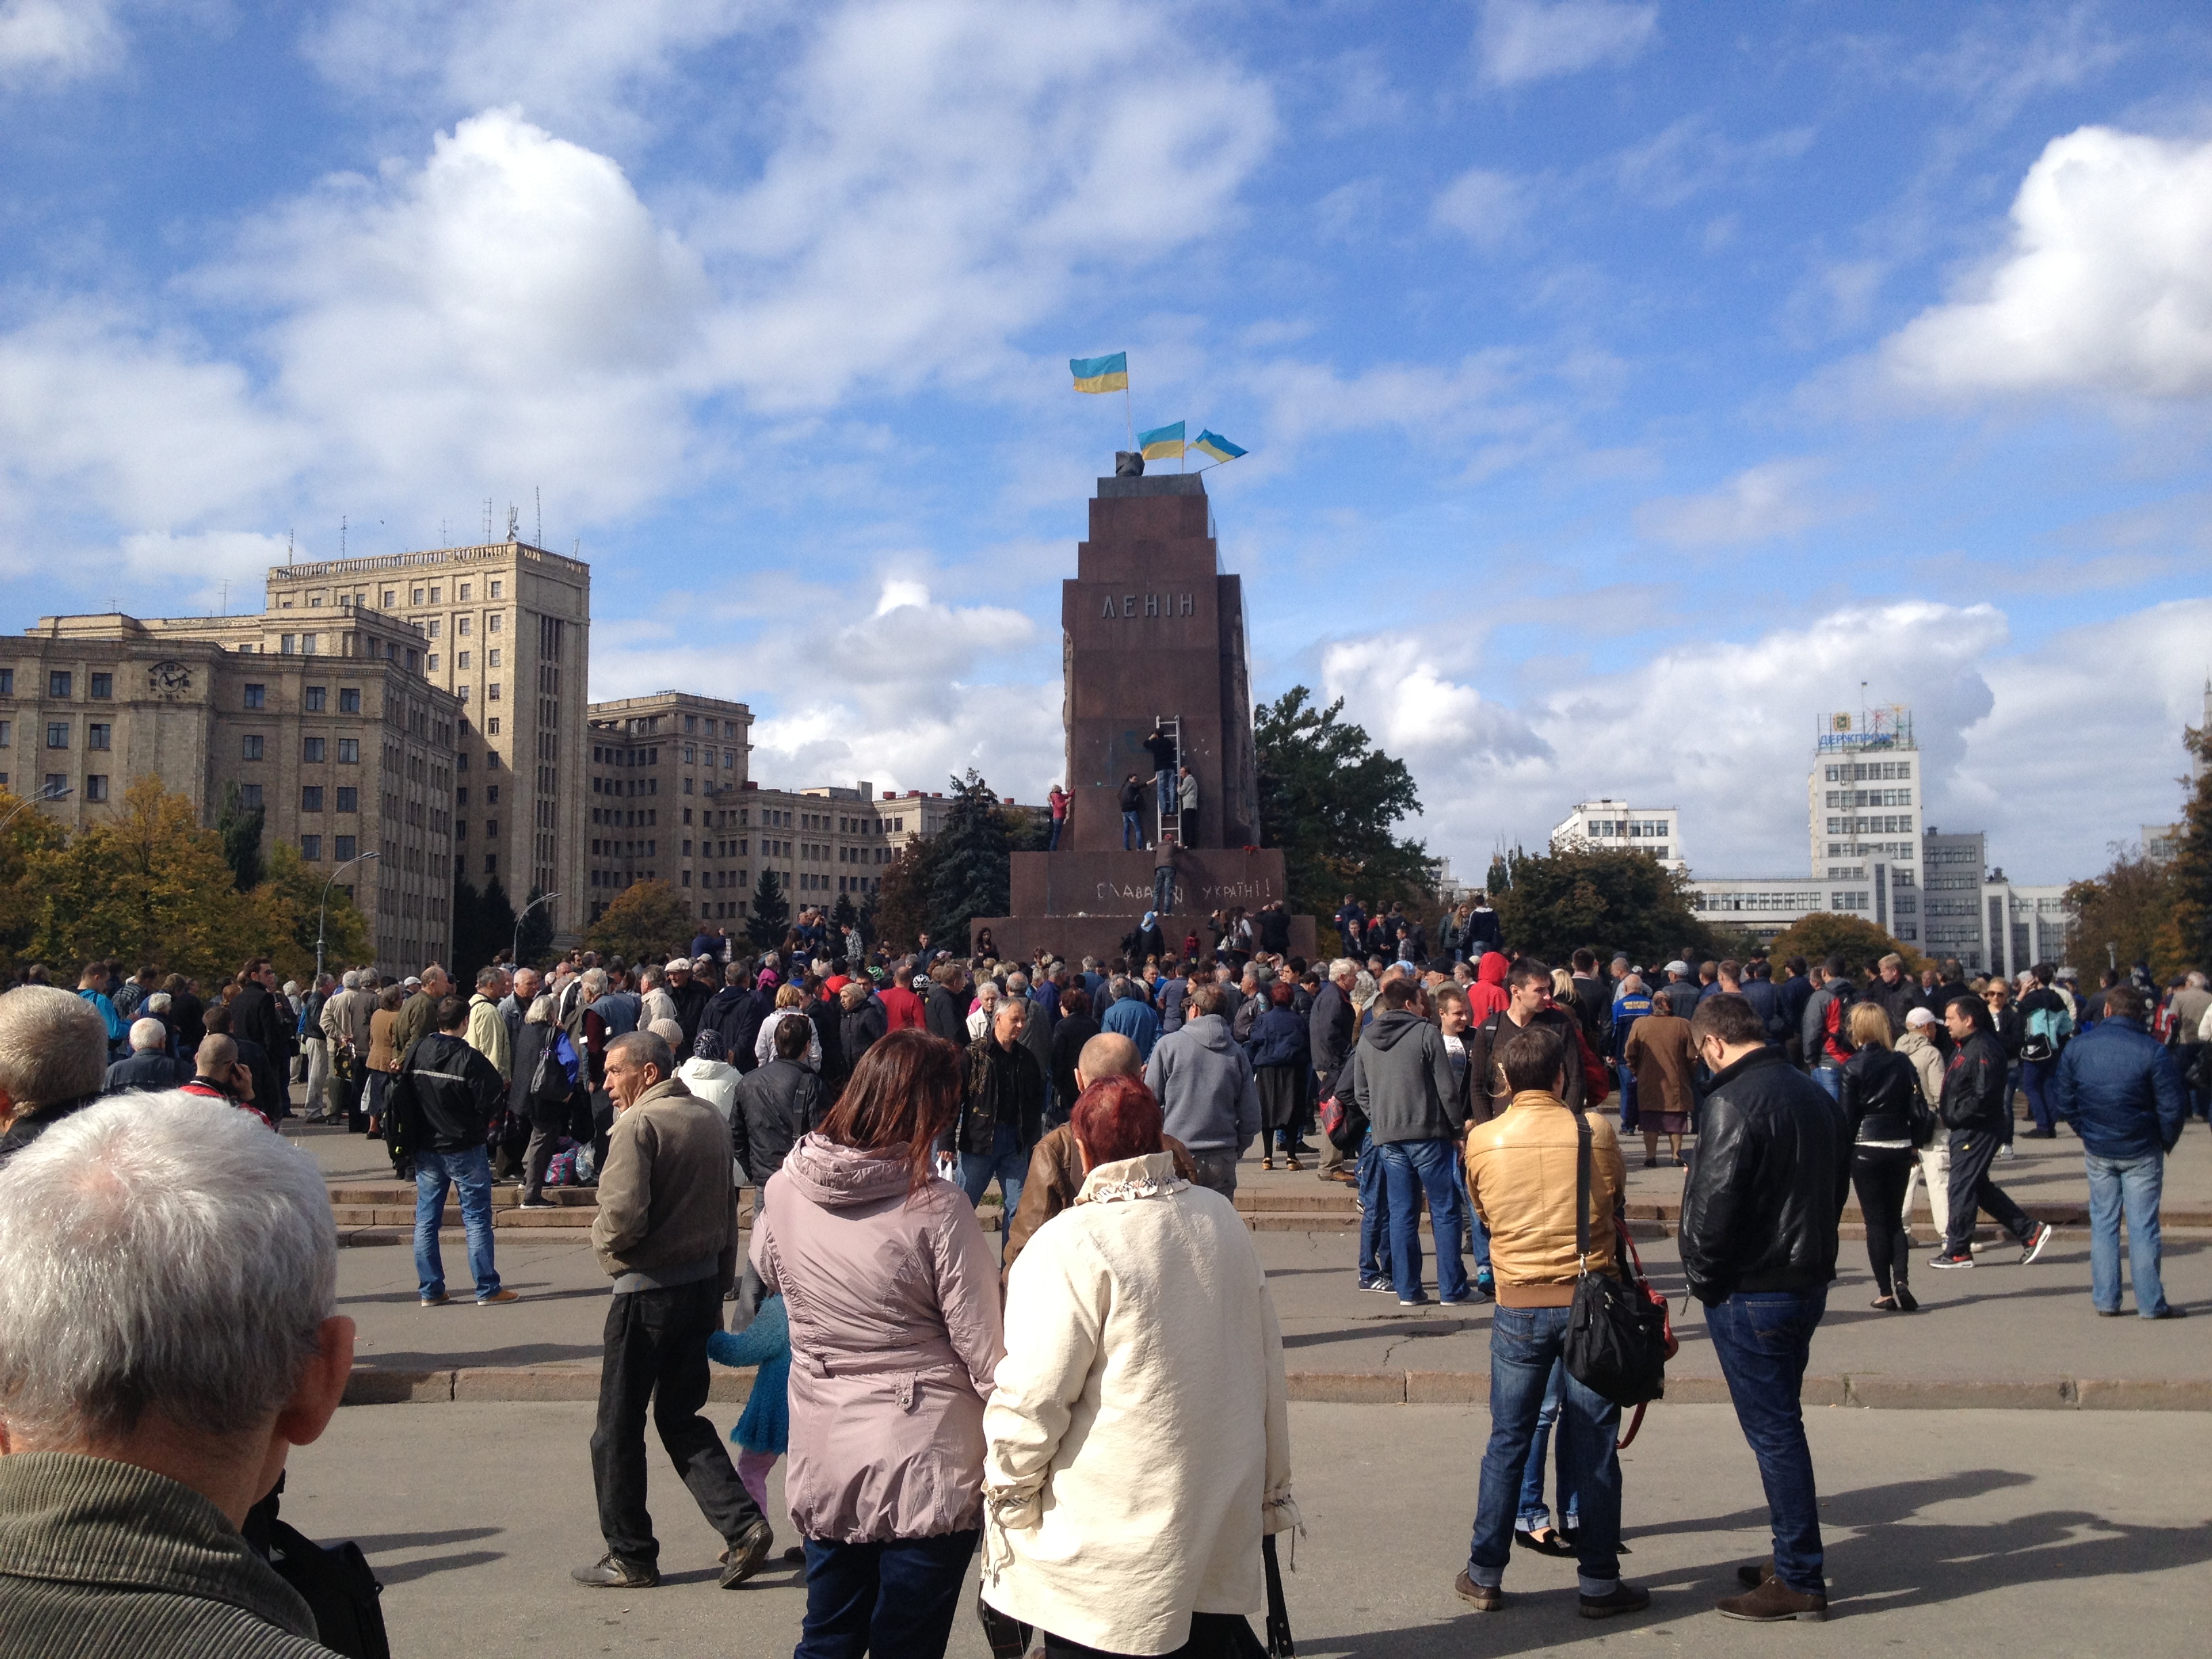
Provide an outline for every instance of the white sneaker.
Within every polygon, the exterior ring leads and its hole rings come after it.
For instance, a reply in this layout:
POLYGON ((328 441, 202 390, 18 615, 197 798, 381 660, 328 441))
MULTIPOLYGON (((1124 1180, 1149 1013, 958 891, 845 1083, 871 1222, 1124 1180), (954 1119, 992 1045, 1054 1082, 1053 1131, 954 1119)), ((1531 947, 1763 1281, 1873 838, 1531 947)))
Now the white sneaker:
POLYGON ((2000 1147, 1996 1154, 1996 1161, 2014 1161, 2015 1154, 2012 1145, 2007 1144, 2000 1147))

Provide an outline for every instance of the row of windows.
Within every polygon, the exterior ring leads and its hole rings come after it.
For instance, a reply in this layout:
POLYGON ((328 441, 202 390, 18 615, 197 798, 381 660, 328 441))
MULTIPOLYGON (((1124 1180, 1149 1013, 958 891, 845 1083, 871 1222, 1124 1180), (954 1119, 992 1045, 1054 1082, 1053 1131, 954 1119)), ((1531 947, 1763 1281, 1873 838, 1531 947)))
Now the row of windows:
POLYGON ((1819 891, 1750 892, 1693 892, 1693 908, 1723 912, 1804 912, 1818 909, 1820 899, 1819 891))
POLYGON ((628 788, 622 787, 625 780, 593 775, 592 781, 592 793, 611 795, 657 795, 658 777, 627 779, 628 788))
POLYGON ((1640 839, 1663 840, 1670 838, 1670 823, 1666 820, 1607 820, 1588 819, 1586 823, 1586 838, 1602 839, 1640 839))
MULTIPOLYGON (((357 856, 357 839, 353 835, 331 836, 333 860, 341 863, 351 860, 357 856)), ((306 834, 300 837, 301 852, 304 860, 310 862, 321 861, 325 837, 316 834, 306 834)))
MULTIPOLYGON (((465 650, 455 653, 454 668, 456 672, 467 672, 472 668, 472 652, 465 650)), ((486 653, 486 666, 494 669, 502 666, 502 652, 497 648, 486 653)), ((435 672, 441 668, 439 653, 432 653, 427 656, 425 665, 426 672, 435 672)))
MULTIPOLYGON (((486 700, 489 703, 501 701, 502 687, 500 682, 492 682, 488 684, 486 690, 486 700)), ((455 695, 459 702, 466 705, 471 700, 472 688, 468 684, 463 683, 455 687, 455 695)), ((494 720, 488 723, 490 731, 496 732, 498 724, 494 720)))
MULTIPOLYGON (((1866 857, 1886 858, 1898 863, 1909 863, 1917 856, 1917 847, 1911 841, 1896 842, 1829 842, 1826 850, 1828 857, 1866 857)), ((1899 879, 1910 879, 1910 872, 1903 872, 1899 874, 1899 879)))
MULTIPOLYGON (((688 714, 684 716, 683 730, 687 735, 701 733, 702 717, 688 714)), ((734 720, 720 721, 721 737, 734 738, 740 735, 739 724, 734 720)), ((709 738, 716 737, 718 722, 716 717, 703 717, 703 735, 709 738)))
POLYGON ((1910 834, 1914 827, 1909 816, 1869 816, 1865 817, 1830 817, 1826 822, 1826 832, 1832 834, 1910 834))
MULTIPOLYGON (((111 799, 109 775, 87 775, 83 785, 83 799, 88 801, 104 802, 111 799)), ((61 773, 48 773, 44 775, 40 793, 57 799, 72 787, 68 775, 61 773)), ((10 774, 0 769, 0 790, 10 787, 10 774)))
MULTIPOLYGON (((301 810, 304 812, 322 812, 325 809, 325 788, 322 786, 304 786, 301 790, 301 810)), ((359 791, 356 787, 337 787, 335 791, 336 802, 334 810, 340 814, 357 813, 359 791)))
POLYGON ((620 809, 591 808, 591 822, 615 826, 631 827, 657 824, 657 809, 620 809))
MULTIPOLYGON (((75 674, 73 671, 49 671, 46 696, 49 700, 65 700, 74 697, 75 674)), ((112 672, 98 672, 88 674, 89 698, 95 700, 108 700, 113 696, 113 677, 112 672)), ((0 668, 0 696, 13 696, 15 693, 13 668, 0 668)))
MULTIPOLYGON (((86 727, 85 748, 91 750, 107 751, 112 748, 112 725, 106 722, 88 722, 86 727)), ((46 748, 52 750, 67 750, 71 745, 71 724, 65 721, 48 721, 46 726, 46 748)), ((0 748, 13 747, 13 720, 0 720, 0 748)))
MULTIPOLYGON (((460 615, 454 617, 454 635, 469 638, 472 634, 472 617, 467 615, 460 615)), ((501 632, 503 628, 503 615, 494 611, 486 616, 486 632, 495 634, 501 632)), ((427 637, 435 640, 441 636, 443 618, 432 617, 424 623, 427 637)))
MULTIPOLYGON (((443 585, 416 586, 411 590, 410 605, 443 604, 443 585)), ((399 589, 388 588, 381 590, 380 608, 389 611, 398 607, 399 589)), ((457 603, 469 603, 473 596, 473 581, 457 583, 457 603)), ((340 608, 352 608, 357 597, 366 603, 366 594, 340 593, 337 599, 340 608)), ((503 597, 503 580, 494 580, 489 582, 489 597, 495 600, 503 597)), ((307 595, 307 608, 320 608, 325 601, 321 592, 307 595)), ((295 608, 294 595, 280 595, 277 606, 281 609, 295 608)))
MULTIPOLYGON (((308 685, 302 688, 302 710, 307 713, 327 712, 328 687, 322 685, 308 685)), ((246 683, 242 688, 242 706, 250 711, 267 708, 267 687, 264 683, 246 683)), ((361 688, 341 686, 338 690, 337 713, 359 714, 362 708, 361 688)))
POLYGON ((1832 790, 1826 792, 1824 805, 1830 808, 1908 806, 1911 805, 1911 791, 1908 788, 1900 789, 1850 790, 1832 790))
POLYGON ((1824 767, 1824 781, 1829 782, 1848 782, 1911 780, 1912 763, 1905 760, 1873 763, 1849 763, 1828 764, 1824 767))

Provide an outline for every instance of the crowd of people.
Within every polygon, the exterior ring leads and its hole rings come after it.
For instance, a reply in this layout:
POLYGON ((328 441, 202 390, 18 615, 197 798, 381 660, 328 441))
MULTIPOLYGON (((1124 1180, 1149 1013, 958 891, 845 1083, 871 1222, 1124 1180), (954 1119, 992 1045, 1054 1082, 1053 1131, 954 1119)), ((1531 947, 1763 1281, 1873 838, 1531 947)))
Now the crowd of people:
POLYGON ((529 1206, 564 1184, 596 1188, 592 1243, 611 1285, 592 1464, 605 1551, 576 1580, 623 1589, 659 1582, 643 1449, 647 1418, 724 1546, 720 1582, 745 1583, 774 1548, 765 1476, 780 1456, 808 1595, 798 1654, 942 1653, 979 1553, 983 1631, 997 1655, 1242 1652, 1274 1534, 1294 1528, 1281 1337, 1256 1252, 1232 1204, 1245 1157, 1353 1188, 1361 1212, 1354 1282, 1414 1308, 1432 1301, 1419 1218, 1431 1218, 1435 1303, 1492 1307, 1492 1423, 1460 1596, 1492 1613, 1514 1548, 1575 1558, 1586 1617, 1637 1612, 1650 1595, 1620 1576, 1620 1411, 1565 1365, 1577 1280, 1620 1270, 1632 1137, 1645 1169, 1681 1168, 1680 1259, 1766 1488, 1775 1547, 1720 1611, 1759 1621, 1826 1616, 1822 1540, 1797 1391, 1836 1270, 1846 1197, 1856 1193, 1879 1310, 1914 1312, 1909 1218, 1923 1183, 1940 1242, 1930 1269, 1972 1268, 1985 1211, 2033 1264, 2051 1239, 1995 1178, 2018 1136, 2078 1135, 2091 1192, 2094 1308, 2122 1311, 2121 1219, 2137 1314, 2167 1320, 2156 1223, 2163 1159, 2212 1097, 2212 996, 2201 973, 2162 989, 2111 973, 2094 994, 2045 967, 2010 983, 1941 963, 1674 960, 1650 969, 1584 949, 1558 969, 1510 946, 1480 898, 1426 926, 1348 901, 1334 921, 1364 951, 1310 963, 1243 931, 1108 963, 873 950, 836 929, 752 957, 705 933, 689 954, 639 965, 574 951, 548 969, 489 965, 463 991, 440 964, 392 983, 364 969, 285 985, 258 959, 210 994, 178 978, 89 963, 74 996, 34 979, 0 1000, 0 1273, 55 1291, 0 1297, 0 1589, 42 1632, 98 1620, 118 1590, 24 1567, 23 1517, 177 1561, 214 1550, 235 1586, 214 1644, 175 1652, 316 1653, 301 1606, 239 1531, 293 1445, 319 1432, 350 1357, 327 1265, 329 1206, 308 1164, 274 1133, 301 1082, 306 1117, 374 1137, 416 1185, 418 1299, 447 1304, 438 1229, 457 1191, 477 1303, 514 1302, 495 1261, 492 1185, 515 1179, 529 1206), (702 1411, 714 1362, 759 1366, 734 1461, 702 1411), (153 1301, 101 1310, 155 1237, 182 1240, 153 1301), (295 1273, 283 1289, 222 1273, 212 1239, 253 1237, 254 1273, 295 1273), (117 1393, 148 1319, 171 1334, 164 1370, 117 1393), (215 1424, 232 1462, 184 1466, 158 1449, 215 1424), (51 1358, 57 1296, 88 1298, 89 1334, 51 1358), (182 1135, 206 1204, 189 1217, 161 1149, 182 1135))

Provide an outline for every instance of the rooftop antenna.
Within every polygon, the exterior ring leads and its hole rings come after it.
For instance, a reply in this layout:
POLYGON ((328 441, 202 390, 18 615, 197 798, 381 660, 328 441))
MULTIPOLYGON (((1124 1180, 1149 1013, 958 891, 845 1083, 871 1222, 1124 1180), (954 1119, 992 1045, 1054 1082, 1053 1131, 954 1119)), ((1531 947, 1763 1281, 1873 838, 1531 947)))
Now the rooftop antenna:
POLYGON ((484 503, 483 535, 486 543, 490 542, 493 527, 493 498, 487 497, 484 503))
POLYGON ((507 526, 507 539, 511 542, 519 539, 519 511, 514 504, 510 503, 507 526))
POLYGON ((542 487, 533 486, 533 494, 536 503, 536 528, 535 544, 542 547, 544 543, 542 503, 542 487))
POLYGON ((342 560, 347 556, 347 544, 348 522, 346 518, 342 514, 341 529, 341 556, 342 560))
POLYGON ((221 602, 221 614, 227 617, 228 611, 228 583, 226 579, 220 583, 221 602))

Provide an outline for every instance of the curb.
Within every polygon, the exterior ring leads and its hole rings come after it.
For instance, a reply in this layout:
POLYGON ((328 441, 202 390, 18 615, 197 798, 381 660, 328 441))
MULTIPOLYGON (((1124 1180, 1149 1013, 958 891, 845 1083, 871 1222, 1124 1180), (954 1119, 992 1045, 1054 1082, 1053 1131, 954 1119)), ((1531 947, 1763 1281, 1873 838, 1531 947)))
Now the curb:
MULTIPOLYGON (((2076 1410, 2212 1413, 2212 1380, 2116 1380, 2051 1378, 2001 1381, 1923 1380, 1868 1374, 1805 1376, 1802 1397, 1804 1406, 1892 1410, 2076 1410)), ((394 1370, 358 1365, 351 1374, 342 1403, 348 1406, 438 1403, 510 1403, 597 1400, 600 1371, 586 1365, 394 1370)), ((1288 1399, 1300 1402, 1370 1405, 1486 1405, 1490 1394, 1487 1371, 1300 1371, 1287 1375, 1288 1399)), ((1729 1392, 1720 1377, 1671 1378, 1664 1403, 1691 1405, 1727 1404, 1729 1392)), ((708 1399, 720 1404, 743 1404, 750 1396, 753 1371, 714 1367, 708 1399)))

